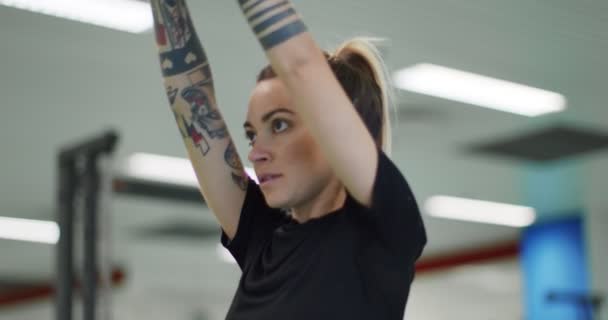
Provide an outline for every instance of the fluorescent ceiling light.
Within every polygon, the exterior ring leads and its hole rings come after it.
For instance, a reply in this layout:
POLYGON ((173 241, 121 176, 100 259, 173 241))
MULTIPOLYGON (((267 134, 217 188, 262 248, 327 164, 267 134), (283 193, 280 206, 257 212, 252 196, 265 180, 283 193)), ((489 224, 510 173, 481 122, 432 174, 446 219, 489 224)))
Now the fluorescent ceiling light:
POLYGON ((153 24, 152 12, 148 3, 135 0, 0 0, 0 5, 12 7, 67 19, 119 30, 134 33, 140 33, 152 28, 153 24))
POLYGON ((7 239, 12 240, 34 242, 52 244, 56 244, 59 238, 59 229, 57 224, 52 221, 47 221, 23 219, 4 217, 0 217, 0 239, 7 239))
MULTIPOLYGON (((128 158, 125 167, 125 173, 127 176, 139 179, 186 186, 199 187, 198 181, 189 159, 185 158, 174 157, 143 153, 135 153, 128 158)), ((245 168, 246 173, 257 183, 257 179, 252 168, 245 168)))
POLYGON ((152 154, 141 153, 137 153, 130 156, 127 160, 125 170, 128 176, 144 180, 150 180, 164 183, 189 186, 198 187, 198 182, 190 161, 185 158, 172 157, 152 154))
POLYGON ((508 204, 469 199, 446 196, 433 196, 426 201, 425 206, 425 210, 429 215, 443 218, 486 223, 510 226, 515 227, 524 227, 533 223, 535 219, 535 211, 533 208, 508 204))
POLYGON ((564 110, 566 106, 566 99, 560 94, 519 84, 435 65, 423 63, 397 71, 393 76, 394 85, 401 89, 439 97, 498 110, 532 117, 564 110))

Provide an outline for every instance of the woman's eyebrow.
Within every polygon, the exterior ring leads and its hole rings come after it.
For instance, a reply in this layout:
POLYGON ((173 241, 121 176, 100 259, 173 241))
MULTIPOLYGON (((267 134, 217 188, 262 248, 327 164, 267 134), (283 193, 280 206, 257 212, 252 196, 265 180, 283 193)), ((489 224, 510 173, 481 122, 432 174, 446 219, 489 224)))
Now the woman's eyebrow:
MULTIPOLYGON (((268 112, 262 116, 262 122, 266 122, 274 115, 278 113, 285 112, 283 113, 295 114, 293 111, 285 108, 279 108, 268 112)), ((243 125, 245 127, 249 127, 253 128, 253 126, 250 122, 246 121, 243 125)))

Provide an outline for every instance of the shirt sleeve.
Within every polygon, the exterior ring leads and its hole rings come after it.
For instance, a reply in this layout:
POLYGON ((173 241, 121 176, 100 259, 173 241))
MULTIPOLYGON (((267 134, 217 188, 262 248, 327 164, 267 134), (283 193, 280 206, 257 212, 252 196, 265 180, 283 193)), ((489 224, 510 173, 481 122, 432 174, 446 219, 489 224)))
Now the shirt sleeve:
POLYGON ((230 252, 237 262, 242 271, 251 259, 249 258, 255 254, 272 235, 273 231, 277 228, 284 219, 285 215, 281 210, 271 208, 267 205, 263 195, 259 187, 253 180, 249 179, 246 194, 241 211, 236 233, 231 241, 223 229, 221 231, 221 243, 230 252))
POLYGON ((367 211, 367 218, 373 226, 378 237, 388 249, 394 252, 396 256, 406 258, 406 263, 413 264, 420 256, 427 241, 426 233, 421 215, 414 195, 407 181, 397 167, 382 150, 378 150, 378 163, 375 180, 372 192, 372 201, 371 206, 367 211))
POLYGON ((363 207, 362 214, 362 224, 360 242, 360 252, 357 263, 361 271, 362 281, 370 295, 371 302, 377 307, 381 319, 396 319, 403 318, 403 313, 415 272, 415 262, 420 256, 427 241, 426 233, 420 213, 413 193, 404 177, 395 165, 384 152, 378 149, 378 165, 372 193, 372 202, 369 208, 363 207))

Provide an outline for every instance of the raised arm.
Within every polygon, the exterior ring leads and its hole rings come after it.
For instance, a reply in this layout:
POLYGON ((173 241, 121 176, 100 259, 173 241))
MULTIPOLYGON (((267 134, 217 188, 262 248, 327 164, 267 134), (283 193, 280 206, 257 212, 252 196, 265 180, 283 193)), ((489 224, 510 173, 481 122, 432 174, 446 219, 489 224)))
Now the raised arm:
POLYGON ((378 162, 377 147, 351 102, 335 77, 321 51, 288 0, 237 0, 251 27, 265 51, 275 72, 288 88, 298 111, 339 178, 354 198, 366 205, 371 205, 371 194, 378 162))
POLYGON ((151 0, 155 26, 156 39, 159 52, 161 69, 170 105, 200 185, 200 189, 208 205, 216 216, 224 231, 231 239, 235 235, 248 181, 239 157, 217 106, 210 67, 205 53, 197 37, 184 0, 151 0))

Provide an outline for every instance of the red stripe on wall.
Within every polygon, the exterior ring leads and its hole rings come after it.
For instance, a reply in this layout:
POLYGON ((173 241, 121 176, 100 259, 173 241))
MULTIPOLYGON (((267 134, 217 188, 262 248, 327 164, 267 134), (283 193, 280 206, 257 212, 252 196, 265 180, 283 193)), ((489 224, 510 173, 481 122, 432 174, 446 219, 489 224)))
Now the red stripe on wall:
POLYGON ((416 264, 416 273, 422 273, 442 270, 444 269, 468 264, 485 262, 493 260, 515 257, 519 255, 519 241, 516 240, 488 247, 464 251, 458 253, 428 258, 422 260, 416 264))
MULTIPOLYGON (((519 241, 512 241, 505 243, 499 244, 489 247, 471 250, 468 250, 436 257, 425 258, 415 265, 417 274, 443 270, 449 268, 468 264, 485 262, 497 259, 501 259, 515 257, 519 255, 519 241)), ((17 289, 0 293, 0 308, 4 306, 18 304, 49 297, 54 294, 54 289, 52 284, 42 284, 44 285, 34 286, 24 289, 17 289)), ((112 274, 112 282, 115 286, 124 282, 125 274, 122 269, 115 269, 112 274)))
MULTIPOLYGON (((47 298, 53 295, 55 290, 54 288, 54 284, 40 284, 12 290, 8 290, 4 292, 0 292, 0 308, 5 306, 29 302, 40 299, 47 298)), ((124 282, 125 274, 122 269, 117 268, 113 270, 111 279, 112 285, 117 286, 124 282)), ((79 288, 78 283, 74 287, 79 288)))

